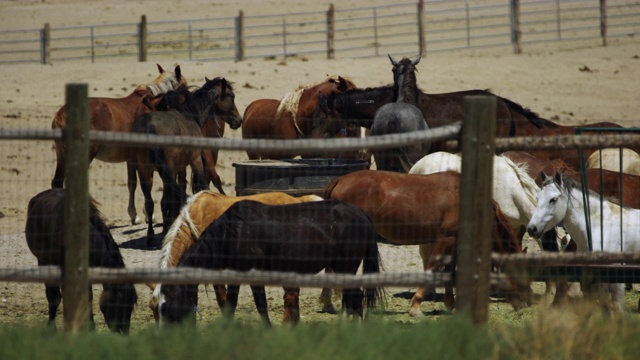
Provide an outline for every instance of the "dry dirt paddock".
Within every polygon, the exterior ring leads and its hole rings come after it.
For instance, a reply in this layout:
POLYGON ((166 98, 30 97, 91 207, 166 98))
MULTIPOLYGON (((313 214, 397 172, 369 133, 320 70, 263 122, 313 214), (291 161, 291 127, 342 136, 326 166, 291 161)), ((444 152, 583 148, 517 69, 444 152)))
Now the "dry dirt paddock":
MULTIPOLYGON (((562 43, 526 48, 524 54, 513 55, 510 48, 433 54, 424 57, 418 66, 419 74, 418 82, 423 91, 434 93, 476 88, 487 89, 533 109, 544 117, 563 124, 582 124, 599 121, 611 121, 626 126, 640 126, 640 82, 640 40, 619 38, 603 49, 597 41, 578 44, 562 43)), ((66 83, 88 83, 90 96, 119 97, 127 95, 138 84, 151 81, 157 74, 154 58, 146 63, 109 61, 56 63, 52 65, 0 65, 0 127, 7 129, 49 129, 53 115, 64 101, 66 83)), ((237 106, 241 114, 251 101, 261 98, 279 98, 298 87, 322 80, 328 74, 347 76, 360 87, 380 86, 392 82, 391 66, 386 56, 366 60, 302 58, 232 62, 178 62, 190 84, 202 84, 205 77, 223 76, 234 83, 237 106)), ((0 145, 0 266, 12 268, 32 267, 37 263, 25 244, 24 227, 28 200, 37 193, 48 188, 54 171, 55 157, 52 141, 25 141, 1 140, 0 145)), ((3 28, 34 28, 47 21, 67 25, 116 21, 121 13, 132 13, 132 20, 144 13, 155 19, 167 18, 178 9, 175 1, 147 1, 127 2, 119 12, 102 0, 89 3, 101 5, 103 11, 95 12, 81 1, 62 0, 44 2, 14 1, 0 4, 0 22, 3 28)), ((90 192, 98 201, 129 267, 152 267, 157 265, 160 251, 144 249, 145 225, 130 226, 126 211, 127 195, 125 165, 94 162, 90 170, 90 192)), ((48 316, 43 284, 0 283, 0 324, 44 325, 48 316)), ((421 265, 416 247, 381 245, 381 251, 386 271, 420 271, 421 265)), ((221 151, 218 168, 226 193, 234 194, 234 162, 246 159, 245 152, 221 151)), ((411 288, 388 289, 386 317, 396 321, 415 321, 406 313, 410 301, 393 295, 416 290, 411 288)), ((318 313, 317 289, 302 289, 302 321, 334 321, 336 316, 318 313)), ((147 307, 150 291, 143 285, 137 285, 139 300, 132 322, 133 332, 153 324, 153 318, 147 307)), ((213 293, 201 287, 202 323, 212 321, 219 316, 213 293)), ((249 291, 242 287, 238 318, 248 321, 259 321, 249 291)), ((273 322, 278 324, 282 313, 281 288, 269 288, 270 312, 273 322)), ((251 6, 252 1, 221 2, 218 11, 232 15, 240 8, 251 6)), ((301 10, 307 2, 273 1, 268 10, 273 12, 278 6, 301 10)), ((430 302, 423 305, 423 311, 433 317, 442 314, 443 304, 430 302)), ((198 18, 197 7, 179 7, 186 17, 198 18)), ((240 138, 240 130, 226 130, 225 137, 240 138)), ((492 304, 494 310, 507 311, 507 304, 492 304)), ((373 2, 361 0, 342 5, 369 5, 373 2)), ((154 194, 158 210, 160 193, 157 185, 154 194)), ((142 195, 138 190, 137 201, 139 211, 142 205, 142 195)), ((166 69, 176 64, 159 61, 166 69)), ((391 54, 398 57, 416 54, 391 54)), ((99 314, 97 324, 104 324, 99 314)), ((327 8, 321 1, 318 8, 327 8)))

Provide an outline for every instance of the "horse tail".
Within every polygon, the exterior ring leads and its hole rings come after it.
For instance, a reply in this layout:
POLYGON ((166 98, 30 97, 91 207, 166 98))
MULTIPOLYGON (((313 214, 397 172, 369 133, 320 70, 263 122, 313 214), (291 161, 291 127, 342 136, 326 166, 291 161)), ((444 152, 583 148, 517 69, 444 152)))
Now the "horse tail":
MULTIPOLYGON (((378 273, 383 269, 382 262, 377 243, 380 237, 374 230, 376 236, 369 242, 363 261, 363 274, 378 273)), ((366 288, 364 292, 365 300, 368 309, 374 309, 377 305, 378 299, 383 300, 384 298, 384 290, 381 288, 366 288)))

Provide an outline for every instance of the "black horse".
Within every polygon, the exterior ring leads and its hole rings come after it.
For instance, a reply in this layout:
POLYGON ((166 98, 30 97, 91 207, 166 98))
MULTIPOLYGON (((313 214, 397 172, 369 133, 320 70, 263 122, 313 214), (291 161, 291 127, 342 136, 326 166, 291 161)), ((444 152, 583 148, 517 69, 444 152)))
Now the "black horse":
MULTIPOLYGON (((355 274, 363 262, 363 273, 378 273, 381 267, 377 244, 379 238, 369 217, 360 209, 350 204, 335 200, 311 202, 286 205, 268 205, 246 200, 235 203, 221 216, 207 227, 193 247, 184 254, 178 266, 206 268, 216 270, 228 269, 238 271, 259 270, 315 274, 326 268, 331 268, 336 273, 355 274)), ((187 319, 195 321, 194 310, 198 303, 197 285, 168 285, 162 284, 159 314, 161 321, 177 322, 187 319)), ((366 289, 363 295, 362 289, 344 288, 342 301, 343 311, 363 317, 363 298, 369 309, 374 308, 381 291, 377 289, 366 289)), ((295 323, 299 321, 298 288, 285 288, 284 303, 284 322, 291 321, 295 323)), ((257 310, 266 324, 270 324, 264 286, 251 285, 257 310)), ((225 302, 221 303, 226 313, 232 316, 237 306, 239 285, 229 283, 225 302)))
MULTIPOLYGON (((207 81, 200 89, 180 89, 168 92, 157 107, 167 111, 156 111, 144 114, 135 119, 131 132, 168 136, 181 136, 202 137, 206 135, 208 126, 216 126, 210 119, 221 118, 228 122, 233 129, 239 127, 242 119, 235 105, 235 96, 229 83, 223 78, 215 78, 207 81)), ((154 170, 158 172, 163 182, 163 194, 161 202, 161 208, 163 219, 163 234, 166 232, 177 216, 187 197, 185 176, 188 165, 192 170, 191 190, 194 194, 202 190, 209 190, 205 169, 212 173, 211 177, 218 179, 216 186, 222 192, 221 184, 215 171, 211 153, 200 149, 179 147, 153 147, 148 149, 142 148, 132 151, 131 162, 137 170, 145 200, 145 210, 147 214, 153 214, 154 203, 151 194, 151 190, 154 170), (205 167, 205 162, 210 165, 205 167)), ((153 224, 149 221, 147 233, 147 245, 151 247, 154 237, 153 224)))
MULTIPOLYGON (((39 193, 29 201, 25 231, 28 247, 37 259, 39 266, 54 265, 64 268, 64 241, 63 237, 64 189, 54 188, 39 193)), ((137 301, 137 295, 133 284, 119 284, 103 283, 103 290, 100 300, 100 308, 109 329, 115 332, 128 333, 130 328, 130 320, 133 309, 137 301)), ((96 202, 92 199, 90 203, 89 224, 90 235, 89 240, 90 253, 89 262, 89 267, 124 268, 125 265, 119 249, 96 206, 96 202)), ((45 284, 45 290, 49 308, 49 325, 55 328, 56 311, 62 300, 60 286, 56 284, 45 284)), ((89 317, 91 330, 95 328, 92 310, 89 317)), ((90 301, 94 298, 90 287, 90 301)))

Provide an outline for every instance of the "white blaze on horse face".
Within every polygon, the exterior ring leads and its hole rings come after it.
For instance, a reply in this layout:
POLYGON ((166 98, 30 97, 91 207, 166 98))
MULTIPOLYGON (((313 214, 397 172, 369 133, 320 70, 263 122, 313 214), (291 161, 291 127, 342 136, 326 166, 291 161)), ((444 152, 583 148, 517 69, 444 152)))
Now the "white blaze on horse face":
POLYGON ((550 230, 561 222, 566 215, 568 202, 568 194, 564 191, 555 183, 551 183, 542 188, 537 197, 537 205, 535 210, 527 227, 531 236, 538 238, 545 232, 550 230))

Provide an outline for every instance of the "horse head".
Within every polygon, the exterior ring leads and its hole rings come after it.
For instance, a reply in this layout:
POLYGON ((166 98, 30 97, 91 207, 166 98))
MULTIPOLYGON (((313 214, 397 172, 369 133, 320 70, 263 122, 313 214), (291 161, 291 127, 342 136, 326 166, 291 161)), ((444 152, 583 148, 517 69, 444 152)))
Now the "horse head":
POLYGON ((160 324, 166 323, 180 323, 184 321, 191 323, 195 323, 195 314, 197 310, 197 304, 198 300, 197 291, 197 285, 168 285, 162 284, 160 287, 160 297, 158 305, 159 321, 160 324))
POLYGON ((393 73, 394 87, 397 91, 397 101, 400 102, 404 101, 412 103, 417 103, 417 83, 415 75, 417 71, 415 66, 418 64, 421 58, 421 53, 413 59, 410 59, 405 57, 399 61, 395 60, 390 54, 388 56, 393 66, 392 71, 393 73))
POLYGON ((570 199, 570 195, 562 175, 556 171, 553 177, 548 176, 543 172, 540 173, 543 180, 541 189, 537 196, 537 205, 527 227, 527 231, 529 235, 535 238, 539 238, 543 233, 548 231, 559 224, 563 220, 566 215, 570 199))
POLYGON ((243 120, 235 104, 235 93, 234 95, 232 84, 226 80, 226 78, 217 77, 213 79, 209 79, 205 76, 205 83, 202 88, 211 91, 214 96, 214 109, 215 115, 220 117, 233 129, 238 129, 242 124, 243 120))
POLYGON ((167 93, 168 91, 175 90, 181 87, 187 87, 186 79, 182 76, 180 66, 178 65, 175 67, 173 72, 169 71, 165 71, 158 63, 157 65, 160 75, 149 84, 143 85, 138 86, 137 90, 141 89, 145 89, 151 92, 152 96, 156 96, 167 93))
POLYGON ((133 285, 129 284, 115 284, 107 285, 105 284, 103 293, 100 298, 100 309, 104 316, 106 324, 111 331, 125 334, 129 334, 131 316, 134 307, 137 301, 137 294, 133 285))
POLYGON ((323 96, 322 92, 318 92, 318 100, 312 119, 312 138, 328 138, 333 136, 339 132, 344 125, 339 113, 336 112, 335 103, 335 91, 323 96))

